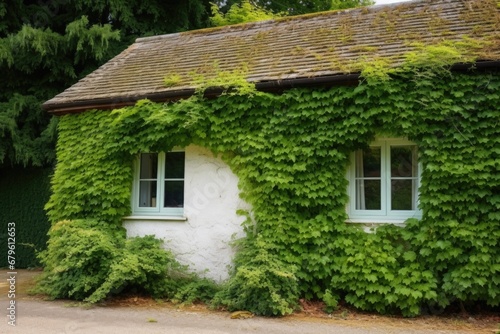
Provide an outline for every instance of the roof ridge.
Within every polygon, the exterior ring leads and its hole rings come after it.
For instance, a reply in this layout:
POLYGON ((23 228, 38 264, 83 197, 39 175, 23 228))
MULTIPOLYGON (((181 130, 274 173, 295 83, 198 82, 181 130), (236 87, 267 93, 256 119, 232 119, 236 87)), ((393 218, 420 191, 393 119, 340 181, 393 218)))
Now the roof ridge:
POLYGON ((205 28, 185 31, 154 36, 140 37, 135 40, 136 43, 140 43, 153 41, 166 39, 167 38, 173 38, 187 35, 208 34, 206 33, 217 34, 225 34, 234 31, 248 30, 256 28, 260 28, 264 25, 268 25, 268 24, 276 21, 276 19, 269 19, 271 20, 266 20, 254 22, 249 22, 229 25, 205 28))
MULTIPOLYGON (((420 3, 428 3, 432 5, 433 1, 431 0, 411 0, 409 1, 402 1, 395 3, 374 5, 336 10, 332 10, 289 16, 280 17, 266 20, 251 22, 240 23, 222 26, 210 27, 173 33, 158 35, 154 36, 140 37, 135 40, 135 43, 140 43, 156 41, 180 37, 186 35, 196 35, 200 34, 207 35, 227 34, 233 32, 238 32, 245 30, 261 29, 268 25, 271 26, 276 23, 277 24, 285 22, 295 21, 307 19, 313 19, 319 17, 329 17, 332 15, 347 15, 357 11, 362 12, 368 10, 366 9, 382 10, 386 8, 400 6, 404 4, 413 5, 420 3)), ((443 0, 441 1, 456 2, 461 0, 443 0)))

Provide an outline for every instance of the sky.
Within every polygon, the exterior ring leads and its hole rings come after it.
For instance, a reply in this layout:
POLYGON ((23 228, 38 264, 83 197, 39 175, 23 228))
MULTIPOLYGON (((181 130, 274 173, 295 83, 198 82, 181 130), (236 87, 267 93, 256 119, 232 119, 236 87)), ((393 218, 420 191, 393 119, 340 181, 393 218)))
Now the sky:
POLYGON ((410 0, 375 0, 375 1, 377 5, 382 4, 386 4, 400 2, 405 2, 410 0))

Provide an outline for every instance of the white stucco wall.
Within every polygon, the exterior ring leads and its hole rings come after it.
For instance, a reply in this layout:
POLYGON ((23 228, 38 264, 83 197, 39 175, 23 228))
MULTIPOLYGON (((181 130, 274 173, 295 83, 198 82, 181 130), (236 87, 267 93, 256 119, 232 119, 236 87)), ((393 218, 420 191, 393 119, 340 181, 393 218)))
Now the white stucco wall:
POLYGON ((158 220, 160 217, 134 219, 128 218, 123 221, 129 237, 149 235, 153 235, 165 241, 165 248, 170 249, 182 264, 186 264, 195 272, 220 282, 228 278, 228 266, 231 265, 234 252, 229 243, 234 237, 243 237, 243 231, 241 224, 245 219, 235 213, 237 209, 248 209, 248 205, 239 198, 238 180, 227 165, 209 151, 200 147, 190 146, 185 149, 185 185, 184 216, 187 220, 158 220))

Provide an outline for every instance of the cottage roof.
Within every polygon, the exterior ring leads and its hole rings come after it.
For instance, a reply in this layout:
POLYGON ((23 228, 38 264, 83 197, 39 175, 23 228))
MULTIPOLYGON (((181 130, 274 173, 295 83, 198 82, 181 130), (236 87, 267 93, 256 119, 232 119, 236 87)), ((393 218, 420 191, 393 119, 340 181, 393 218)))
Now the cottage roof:
POLYGON ((137 39, 134 44, 74 85, 45 103, 42 107, 53 113, 77 112, 93 108, 114 108, 133 103, 140 99, 147 98, 158 101, 187 96, 194 92, 196 76, 202 75, 208 78, 224 71, 241 70, 248 80, 264 87, 287 85, 291 86, 310 81, 322 82, 356 78, 356 62, 380 59, 388 60, 391 66, 399 66, 408 52, 416 48, 416 42, 431 45, 445 41, 457 41, 467 38, 476 41, 489 41, 476 50, 479 61, 500 61, 500 7, 494 0, 418 0, 390 5, 382 5, 339 11, 333 11, 290 17, 267 21, 192 31, 137 39))

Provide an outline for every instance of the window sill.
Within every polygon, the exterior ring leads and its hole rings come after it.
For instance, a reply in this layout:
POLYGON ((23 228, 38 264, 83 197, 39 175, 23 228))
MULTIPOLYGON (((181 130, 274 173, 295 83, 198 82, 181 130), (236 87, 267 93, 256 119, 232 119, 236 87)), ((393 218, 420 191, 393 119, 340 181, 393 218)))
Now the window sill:
POLYGON ((344 222, 349 223, 370 224, 405 224, 405 222, 409 219, 415 218, 416 219, 421 219, 421 217, 416 217, 398 218, 378 217, 376 218, 372 217, 366 218, 349 218, 344 222))
POLYGON ((122 218, 123 220, 128 221, 135 221, 139 220, 144 221, 187 221, 187 217, 183 216, 170 216, 150 215, 141 215, 143 216, 138 215, 135 215, 131 216, 127 216, 122 218))

